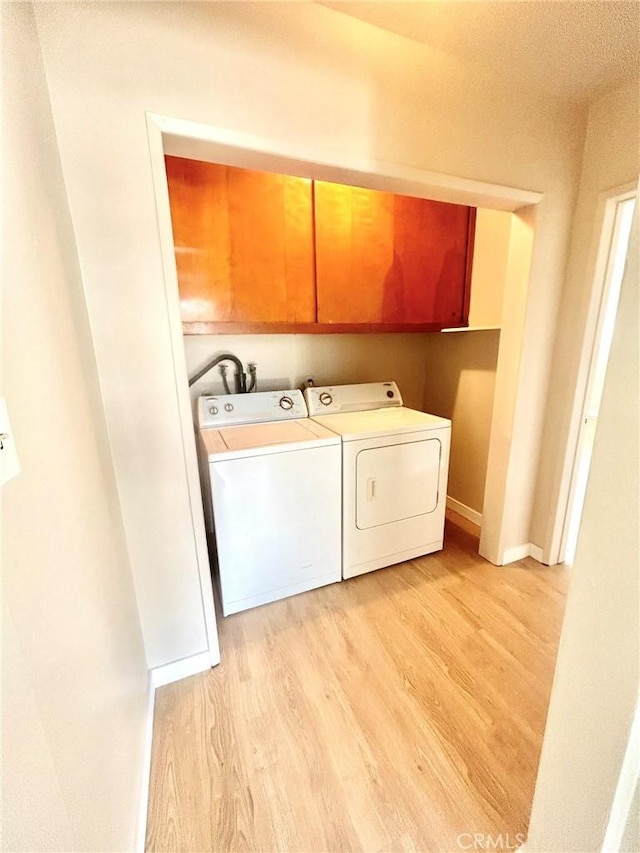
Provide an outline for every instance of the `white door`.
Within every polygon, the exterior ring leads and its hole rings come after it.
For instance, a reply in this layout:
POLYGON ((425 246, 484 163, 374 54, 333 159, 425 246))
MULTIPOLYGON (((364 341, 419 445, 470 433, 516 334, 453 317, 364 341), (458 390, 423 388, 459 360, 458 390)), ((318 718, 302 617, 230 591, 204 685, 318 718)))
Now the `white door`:
POLYGON ((441 444, 439 439, 428 439, 383 447, 366 449, 359 452, 356 461, 356 527, 361 530, 388 524, 404 519, 414 518, 434 512, 438 504, 438 487, 441 457, 441 444))

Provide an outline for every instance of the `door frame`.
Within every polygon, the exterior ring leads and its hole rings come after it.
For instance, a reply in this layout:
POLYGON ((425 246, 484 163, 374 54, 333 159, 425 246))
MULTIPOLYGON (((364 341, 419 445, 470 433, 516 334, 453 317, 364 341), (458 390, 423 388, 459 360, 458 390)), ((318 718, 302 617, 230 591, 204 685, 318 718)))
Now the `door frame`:
MULTIPOLYGON (((222 128, 147 111, 146 121, 162 257, 164 284, 174 366, 175 391, 181 425, 194 535, 208 633, 212 645, 216 630, 209 562, 206 544, 201 492, 180 315, 177 274, 174 256, 168 190, 164 162, 164 153, 201 159, 252 169, 281 172, 307 178, 354 184, 370 189, 396 192, 448 202, 525 214, 534 222, 537 207, 544 197, 543 193, 493 184, 364 158, 348 158, 328 151, 321 161, 302 146, 241 133, 222 128)), ((514 390, 518 384, 519 359, 499 358, 496 379, 496 399, 501 388, 506 403, 492 420, 491 443, 495 449, 490 455, 486 478, 497 486, 486 493, 482 527, 489 532, 483 536, 482 555, 497 565, 503 565, 505 555, 502 532, 505 521, 506 493, 504 481, 517 462, 510 445, 501 440, 505 425, 505 416, 511 418, 516 410, 514 390)), ((521 309, 507 319, 501 338, 522 342, 529 269, 527 264, 524 282, 520 279, 516 300, 521 309)), ((217 640, 211 657, 219 659, 217 640)))
POLYGON ((580 357, 573 399, 568 436, 563 459, 559 490, 551 525, 551 533, 543 550, 543 563, 553 565, 563 562, 571 511, 575 494, 577 474, 587 400, 593 377, 591 369, 600 332, 602 316, 609 286, 609 258, 616 225, 616 215, 619 202, 638 196, 638 183, 634 182, 615 187, 602 193, 598 197, 593 233, 592 250, 588 263, 586 279, 591 281, 588 312, 581 347, 580 357))

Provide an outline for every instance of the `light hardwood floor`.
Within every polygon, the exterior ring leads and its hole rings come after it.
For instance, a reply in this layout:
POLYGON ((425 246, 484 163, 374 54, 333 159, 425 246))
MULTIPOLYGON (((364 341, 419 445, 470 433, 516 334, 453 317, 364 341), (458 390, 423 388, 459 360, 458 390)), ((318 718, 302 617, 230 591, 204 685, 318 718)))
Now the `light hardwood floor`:
POLYGON ((542 567, 531 558, 499 569, 477 556, 477 540, 469 523, 449 513, 444 551, 219 620, 222 662, 216 669, 157 690, 147 844, 149 851, 282 851, 286 853, 333 851, 456 851, 460 833, 503 833, 515 848, 516 833, 526 833, 568 583, 566 569, 542 567))

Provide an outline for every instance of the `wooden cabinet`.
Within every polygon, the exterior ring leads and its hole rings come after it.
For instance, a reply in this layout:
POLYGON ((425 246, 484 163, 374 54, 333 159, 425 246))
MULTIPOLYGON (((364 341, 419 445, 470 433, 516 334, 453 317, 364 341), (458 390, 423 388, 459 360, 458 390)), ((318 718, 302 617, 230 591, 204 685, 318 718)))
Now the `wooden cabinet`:
POLYGON ((183 323, 308 323, 316 320, 312 192, 310 180, 167 156, 166 164, 182 316, 183 323))
POLYGON ((186 333, 270 331, 308 332, 430 330, 467 324, 476 209, 411 197, 167 156, 166 163, 183 326, 186 333))
POLYGON ((467 322, 472 245, 475 208, 324 182, 314 184, 316 240, 316 280, 319 323, 458 326, 467 322))

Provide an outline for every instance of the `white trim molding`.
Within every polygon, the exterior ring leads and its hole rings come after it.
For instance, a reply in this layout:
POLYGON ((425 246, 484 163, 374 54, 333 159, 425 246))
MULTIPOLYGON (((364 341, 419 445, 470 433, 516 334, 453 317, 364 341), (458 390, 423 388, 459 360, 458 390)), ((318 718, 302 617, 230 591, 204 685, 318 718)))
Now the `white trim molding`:
POLYGON ((164 144, 161 127, 152 114, 147 113, 147 130, 152 177, 156 201, 156 210, 164 277, 167 325, 174 365, 174 378, 176 398, 182 430, 182 452, 189 491, 190 513, 198 565, 203 611, 208 644, 210 666, 220 663, 220 655, 209 559, 207 548, 197 457, 193 427, 193 417, 188 387, 188 379, 180 314, 178 284, 173 243, 170 208, 164 158, 164 144))
POLYGON ((522 545, 507 549, 503 552, 501 565, 505 565, 530 557, 541 563, 543 562, 543 553, 542 548, 531 543, 527 543, 522 545))
POLYGON ((211 668, 211 656, 209 650, 202 652, 171 663, 156 667, 150 670, 153 687, 157 688, 193 675, 206 671, 211 668))
MULTIPOLYGON (((543 563, 543 549, 538 546, 531 543, 527 543, 520 546, 508 549, 503 554, 501 565, 506 565, 528 557, 531 557, 538 562, 543 563)), ((452 497, 448 495, 446 499, 446 504, 447 508, 480 527, 482 526, 482 514, 452 497)))
POLYGON ((482 524, 482 514, 450 496, 447 496, 446 503, 447 508, 451 510, 480 527, 482 524))
POLYGON ((537 562, 544 563, 543 554, 543 550, 542 548, 531 543, 529 543, 529 556, 536 560, 537 562))
POLYGON ((144 853, 145 849, 147 820, 150 786, 151 766, 155 697, 155 688, 151 671, 149 677, 147 717, 144 739, 144 747, 142 773, 142 784, 139 807, 137 836, 136 841, 136 852, 144 853))
POLYGON ((513 212, 523 207, 539 204, 545 195, 539 192, 489 183, 361 157, 349 157, 327 149, 319 159, 316 151, 298 144, 243 133, 228 129, 155 113, 147 111, 147 122, 162 135, 166 154, 224 163, 240 167, 284 172, 308 178, 353 184, 367 188, 419 196, 454 203, 485 207, 513 212))
POLYGON ((584 329, 580 358, 573 397, 568 435, 558 479, 555 485, 554 509, 549 522, 544 553, 544 564, 553 565, 563 562, 567 520, 570 513, 575 467, 587 396, 590 371, 596 339, 602 301, 606 286, 607 268, 611 243, 613 237, 617 206, 621 202, 636 196, 638 192, 638 182, 634 181, 603 192, 598 196, 590 253, 587 259, 585 281, 590 283, 589 307, 584 329))

